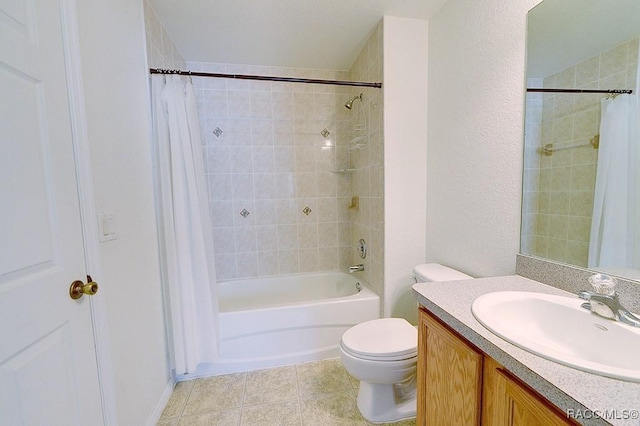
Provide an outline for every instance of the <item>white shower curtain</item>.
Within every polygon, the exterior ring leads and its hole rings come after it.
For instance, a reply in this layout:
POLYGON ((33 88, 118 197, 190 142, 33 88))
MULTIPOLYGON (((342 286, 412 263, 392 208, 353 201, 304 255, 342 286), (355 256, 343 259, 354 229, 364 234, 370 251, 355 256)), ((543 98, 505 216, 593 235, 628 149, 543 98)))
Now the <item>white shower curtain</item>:
POLYGON ((600 139, 589 250, 588 266, 594 268, 605 268, 613 270, 640 269, 640 171, 640 99, 636 89, 632 95, 620 95, 612 99, 603 99, 600 132, 600 139))
POLYGON ((195 372, 197 364, 216 361, 218 350, 218 312, 213 255, 213 242, 201 144, 193 87, 190 80, 174 75, 165 77, 156 75, 152 79, 152 90, 155 142, 156 189, 158 204, 159 235, 164 279, 170 317, 168 328, 173 348, 173 361, 176 374, 186 374, 195 372))

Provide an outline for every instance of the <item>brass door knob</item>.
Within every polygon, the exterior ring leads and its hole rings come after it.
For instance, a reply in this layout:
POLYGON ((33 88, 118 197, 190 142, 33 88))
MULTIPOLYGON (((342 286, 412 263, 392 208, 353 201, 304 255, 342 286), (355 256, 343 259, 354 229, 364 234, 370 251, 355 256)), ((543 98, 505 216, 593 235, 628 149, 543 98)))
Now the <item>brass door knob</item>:
POLYGON ((85 294, 90 296, 96 294, 98 290, 98 284, 92 280, 91 276, 87 276, 87 284, 85 284, 81 281, 77 280, 72 283, 69 289, 69 294, 72 299, 76 300, 80 298, 85 294))

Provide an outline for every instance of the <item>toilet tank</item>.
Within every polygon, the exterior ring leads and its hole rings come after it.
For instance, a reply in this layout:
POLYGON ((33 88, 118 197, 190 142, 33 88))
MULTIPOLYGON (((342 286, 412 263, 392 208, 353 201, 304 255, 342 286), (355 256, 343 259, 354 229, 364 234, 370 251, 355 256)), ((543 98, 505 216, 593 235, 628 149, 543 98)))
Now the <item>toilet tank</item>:
POLYGON ((472 279, 472 277, 454 269, 435 263, 416 265, 413 270, 413 273, 416 278, 416 282, 452 281, 457 280, 472 279))

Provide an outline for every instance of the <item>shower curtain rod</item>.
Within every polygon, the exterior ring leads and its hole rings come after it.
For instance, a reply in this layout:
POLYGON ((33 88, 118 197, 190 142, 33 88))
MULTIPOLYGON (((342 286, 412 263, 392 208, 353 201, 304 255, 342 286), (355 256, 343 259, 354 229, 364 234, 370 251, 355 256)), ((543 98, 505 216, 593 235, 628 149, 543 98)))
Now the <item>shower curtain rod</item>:
POLYGON ((301 83, 322 84, 363 87, 382 88, 382 83, 359 82, 336 80, 310 79, 286 77, 265 76, 257 75, 228 74, 222 73, 213 73, 165 69, 150 68, 150 74, 174 74, 178 75, 202 77, 225 78, 252 80, 301 83))
POLYGON ((632 94, 634 90, 618 89, 564 89, 542 88, 527 88, 527 92, 534 92, 557 93, 591 93, 614 94, 632 94))

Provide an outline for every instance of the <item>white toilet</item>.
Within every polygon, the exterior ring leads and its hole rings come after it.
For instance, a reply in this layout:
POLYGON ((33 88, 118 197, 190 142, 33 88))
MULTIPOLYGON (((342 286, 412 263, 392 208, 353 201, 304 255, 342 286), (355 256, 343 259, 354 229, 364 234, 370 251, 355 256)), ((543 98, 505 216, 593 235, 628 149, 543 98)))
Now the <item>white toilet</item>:
MULTIPOLYGON (((416 417, 416 372, 417 350, 417 329, 403 318, 382 318, 361 323, 348 329, 343 335, 339 349, 342 362, 347 372, 360 381, 357 405, 364 418, 371 423, 386 423, 416 417)), ((431 263, 416 266, 413 271, 417 282, 444 281, 471 279, 472 277, 442 265, 431 263)))

